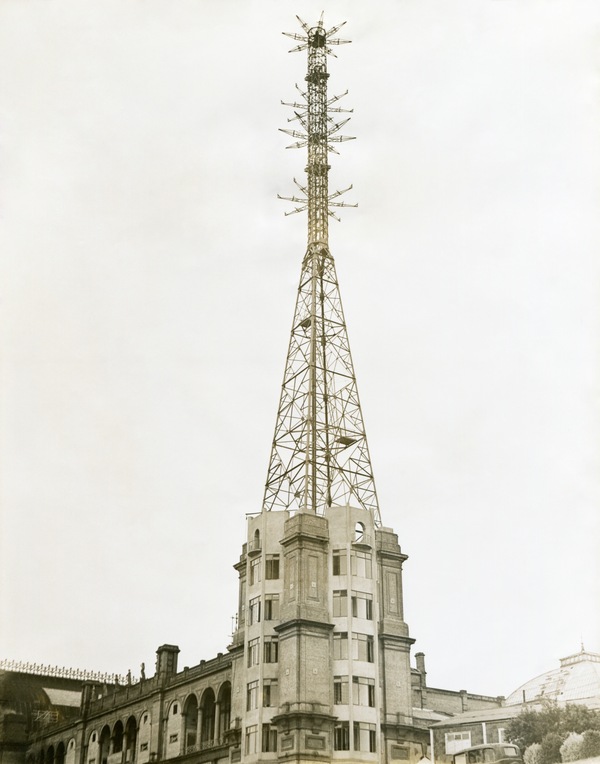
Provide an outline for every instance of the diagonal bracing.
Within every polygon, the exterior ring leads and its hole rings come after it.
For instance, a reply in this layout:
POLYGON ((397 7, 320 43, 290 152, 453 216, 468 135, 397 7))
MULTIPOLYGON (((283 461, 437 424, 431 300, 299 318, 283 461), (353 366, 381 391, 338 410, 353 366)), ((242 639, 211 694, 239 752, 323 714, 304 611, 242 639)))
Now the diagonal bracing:
POLYGON ((328 506, 349 504, 372 512, 377 526, 380 522, 377 498, 335 267, 328 245, 328 218, 338 218, 332 208, 351 206, 337 200, 352 187, 328 194, 328 151, 335 151, 334 144, 351 139, 338 133, 349 118, 336 121, 338 114, 344 111, 337 104, 344 94, 327 98, 327 55, 333 55, 332 47, 349 41, 333 37, 344 24, 325 30, 322 16, 317 25, 312 28, 299 19, 304 34, 288 34, 300 43, 293 51, 308 50, 308 67, 305 90, 298 88, 302 101, 285 104, 292 107, 297 128, 283 130, 298 140, 291 147, 308 147, 307 183, 295 182, 302 196, 283 197, 296 205, 292 212, 308 211, 308 246, 303 262, 265 491, 263 510, 282 509, 320 513, 328 506))

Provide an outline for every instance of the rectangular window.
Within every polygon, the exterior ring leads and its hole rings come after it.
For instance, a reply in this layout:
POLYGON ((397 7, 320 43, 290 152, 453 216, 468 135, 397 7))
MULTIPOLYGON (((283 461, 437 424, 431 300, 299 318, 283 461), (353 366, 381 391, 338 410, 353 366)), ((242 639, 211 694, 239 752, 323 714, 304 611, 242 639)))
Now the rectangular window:
POLYGON ((169 736, 169 743, 176 743, 178 740, 178 733, 174 733, 169 736))
POLYGON ((249 625, 255 624, 260 622, 261 618, 261 597, 255 597, 249 601, 249 625))
POLYGON ((265 637, 264 650, 264 663, 278 663, 278 637, 265 637))
POLYGON ((248 659, 247 664, 248 668, 259 664, 260 660, 260 639, 256 638, 248 642, 248 659))
POLYGON ((358 551, 353 551, 351 557, 351 573, 355 576, 371 579, 372 577, 372 560, 370 552, 358 551))
POLYGON ((347 575, 347 554, 345 550, 333 550, 333 575, 347 575))
POLYGON ((371 707, 375 707, 375 690, 374 679, 362 677, 353 676, 353 704, 358 705, 371 707))
POLYGON ((335 590, 333 593, 333 617, 347 616, 347 590, 335 590))
POLYGON ((265 562, 265 580, 275 580, 279 579, 280 575, 279 568, 279 555, 267 555, 265 562))
POLYGON ((265 679, 263 682, 263 707, 277 707, 279 704, 278 683, 278 679, 265 679))
POLYGON ((376 725, 362 722, 355 722, 353 726, 354 744, 354 751, 370 752, 375 753, 376 751, 376 725))
POLYGON ((457 753, 467 748, 471 747, 471 732, 459 732, 455 733, 445 733, 445 753, 451 755, 457 753))
POLYGON ((147 751, 149 746, 148 742, 146 742, 140 744, 140 751, 147 751))
POLYGON ((245 620, 245 610, 246 588, 246 583, 244 579, 240 584, 240 588, 239 613, 239 621, 240 625, 244 624, 245 620))
POLYGON ((497 732, 498 738, 498 743, 502 743, 507 742, 505 736, 506 732, 505 728, 498 728, 497 732))
POLYGON ((258 706, 258 690, 259 684, 258 680, 247 683, 247 711, 255 710, 258 706))
POLYGON ((277 728, 268 724, 262 724, 262 752, 277 752, 277 728))
POLYGON ((352 633, 352 655, 353 659, 368 662, 374 662, 374 644, 373 637, 369 635, 357 633, 352 633))
POLYGON ((348 633, 333 633, 333 659, 338 660, 344 660, 348 658, 348 633))
POLYGON ((266 594, 265 596, 264 621, 279 620, 279 594, 266 594))
POLYGON ((346 751, 350 749, 349 740, 349 722, 340 722, 335 725, 334 730, 334 750, 341 750, 346 751))
POLYGON ((257 725, 251 725, 246 727, 245 742, 245 751, 246 755, 257 753, 257 749, 258 731, 257 725))
POLYGON ((349 683, 348 681, 348 677, 342 676, 334 676, 334 705, 347 705, 349 701, 348 692, 349 683))
POLYGON ((253 585, 261 581, 261 561, 260 557, 259 557, 251 561, 250 566, 250 585, 253 585))
POLYGON ((352 591, 352 613, 353 617, 369 620, 373 620, 372 599, 372 594, 362 592, 352 591))

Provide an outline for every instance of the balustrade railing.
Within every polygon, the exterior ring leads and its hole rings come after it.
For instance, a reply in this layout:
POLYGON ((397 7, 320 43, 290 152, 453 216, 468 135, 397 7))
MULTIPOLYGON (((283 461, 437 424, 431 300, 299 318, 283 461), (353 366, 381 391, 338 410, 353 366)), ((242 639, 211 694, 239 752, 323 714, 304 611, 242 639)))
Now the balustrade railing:
POLYGON ((2 659, 0 662, 0 670, 21 673, 26 673, 44 676, 72 679, 83 681, 93 681, 107 684, 126 685, 139 681, 130 675, 126 676, 115 674, 48 665, 30 662, 2 659))

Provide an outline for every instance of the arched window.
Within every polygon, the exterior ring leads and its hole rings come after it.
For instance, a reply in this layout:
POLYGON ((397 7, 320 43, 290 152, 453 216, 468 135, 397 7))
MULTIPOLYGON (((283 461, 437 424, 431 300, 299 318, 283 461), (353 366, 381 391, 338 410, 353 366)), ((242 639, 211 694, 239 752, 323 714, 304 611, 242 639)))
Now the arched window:
POLYGON ((55 760, 55 764, 64 764, 65 760, 65 744, 61 741, 58 745, 56 751, 55 760))
POLYGON ((214 738, 215 702, 215 695, 212 688, 208 688, 203 693, 200 706, 202 710, 202 716, 201 743, 212 741, 214 738))
POLYGON ((107 724, 102 730, 100 734, 99 745, 99 764, 107 764, 110 751, 110 744, 111 734, 110 729, 107 724))
POLYGON ((219 690, 218 699, 220 711, 219 724, 219 728, 216 732, 216 736, 220 738, 230 727, 231 713, 231 685, 229 681, 225 681, 219 690))
POLYGON ((193 694, 186 699, 183 710, 184 720, 183 726, 184 746, 184 753, 190 753, 197 750, 197 742, 198 706, 197 697, 193 694))
POLYGON ((122 722, 120 720, 115 723, 113 730, 113 744, 112 753, 118 753, 122 752, 123 748, 123 736, 124 730, 122 722))
POLYGON ((354 541, 357 543, 361 543, 365 541, 365 525, 360 521, 355 524, 355 536, 354 541))
POLYGON ((131 716, 127 721, 125 729, 126 746, 125 751, 125 760, 126 764, 131 764, 135 761, 137 746, 137 726, 135 717, 131 716))

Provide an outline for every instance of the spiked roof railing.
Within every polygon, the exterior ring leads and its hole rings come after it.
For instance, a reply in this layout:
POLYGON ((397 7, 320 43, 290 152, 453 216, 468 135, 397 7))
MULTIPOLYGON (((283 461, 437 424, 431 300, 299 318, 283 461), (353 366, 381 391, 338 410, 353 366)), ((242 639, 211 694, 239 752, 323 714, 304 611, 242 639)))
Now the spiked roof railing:
POLYGON ((351 505, 372 512, 376 525, 380 524, 379 509, 334 262, 328 243, 328 219, 338 217, 332 208, 353 206, 338 199, 353 186, 328 194, 328 151, 337 152, 334 144, 352 139, 338 133, 350 117, 337 121, 339 113, 352 113, 335 105, 347 93, 327 98, 327 55, 334 55, 331 47, 350 42, 334 37, 344 24, 325 30, 322 14, 317 26, 310 27, 297 16, 304 33, 283 33, 301 43, 289 52, 308 50, 308 68, 305 91, 297 86, 302 101, 283 104, 292 108, 294 115, 287 121, 297 122, 300 129, 283 129, 297 141, 288 148, 308 148, 307 182, 294 181, 303 196, 280 197, 297 205, 287 214, 308 211, 308 246, 304 257, 264 497, 263 510, 281 509, 320 513, 331 505, 351 505))

